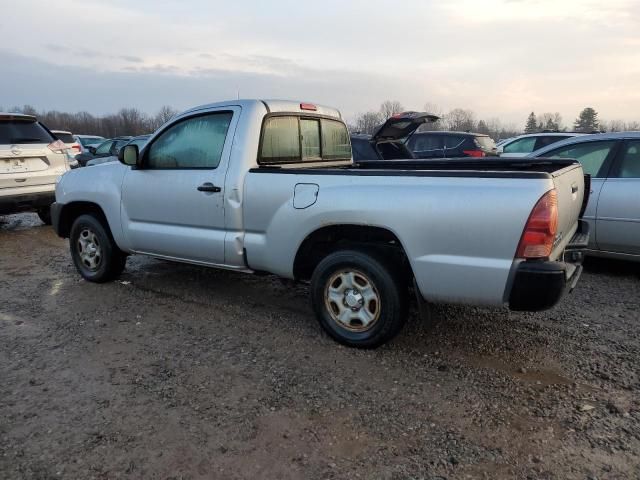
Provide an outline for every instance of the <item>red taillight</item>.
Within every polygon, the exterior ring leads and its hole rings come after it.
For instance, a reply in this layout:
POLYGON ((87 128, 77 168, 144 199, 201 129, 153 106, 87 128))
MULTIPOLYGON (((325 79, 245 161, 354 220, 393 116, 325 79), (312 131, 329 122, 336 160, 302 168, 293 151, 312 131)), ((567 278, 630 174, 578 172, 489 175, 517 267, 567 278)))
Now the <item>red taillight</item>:
POLYGON ((72 147, 72 149, 78 151, 76 152, 81 152, 81 149, 79 144, 73 144, 72 147))
POLYGON ((68 148, 65 143, 60 140, 55 140, 55 141, 49 144, 48 147, 52 152, 57 153, 64 153, 64 151, 68 149, 68 148))
POLYGON ((300 105, 300 109, 302 110, 313 111, 317 111, 317 109, 316 105, 308 103, 301 103, 300 105))
POLYGON ((481 150, 464 150, 463 153, 468 156, 475 157, 484 157, 485 155, 485 153, 481 150))
POLYGON ((557 231, 558 220, 557 199, 557 193, 554 188, 542 196, 535 206, 527 222, 517 250, 516 257, 526 259, 546 259, 551 255, 557 231))

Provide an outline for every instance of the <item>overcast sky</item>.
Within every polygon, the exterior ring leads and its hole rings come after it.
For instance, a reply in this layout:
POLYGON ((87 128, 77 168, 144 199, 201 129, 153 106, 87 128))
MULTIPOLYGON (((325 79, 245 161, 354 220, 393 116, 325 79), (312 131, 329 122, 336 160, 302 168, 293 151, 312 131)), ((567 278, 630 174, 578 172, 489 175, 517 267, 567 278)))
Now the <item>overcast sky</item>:
POLYGON ((569 124, 583 106, 594 106, 602 119, 640 120, 640 0, 450 0, 360 1, 338 0, 309 1, 119 0, 22 0, 5 5, 0 20, 0 106, 31 104, 38 109, 84 110, 97 114, 113 112, 124 106, 134 106, 152 114, 165 104, 179 109, 240 96, 244 98, 293 98, 338 106, 348 118, 376 107, 385 99, 399 100, 407 109, 421 109, 427 101, 446 110, 456 107, 473 109, 480 118, 499 117, 508 122, 524 123, 527 112, 559 111, 569 124))

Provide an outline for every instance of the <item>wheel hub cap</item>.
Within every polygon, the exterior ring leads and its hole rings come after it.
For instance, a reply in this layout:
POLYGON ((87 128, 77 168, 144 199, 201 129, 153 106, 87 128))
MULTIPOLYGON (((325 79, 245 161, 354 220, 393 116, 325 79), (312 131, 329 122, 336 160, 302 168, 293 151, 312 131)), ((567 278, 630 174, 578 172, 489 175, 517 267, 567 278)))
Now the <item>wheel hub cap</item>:
POLYGON ((101 247, 98 238, 94 232, 88 228, 84 228, 79 235, 76 247, 81 261, 85 267, 92 271, 99 269, 102 259, 101 247))
POLYGON ((354 290, 347 290, 345 293, 345 302, 347 306, 353 309, 360 309, 365 301, 362 296, 357 290, 353 289, 354 290))
POLYGON ((375 286, 367 275, 357 270, 346 270, 338 272, 331 276, 326 285, 325 292, 325 304, 332 320, 341 327, 356 332, 362 332, 370 329, 377 321, 380 315, 380 296, 375 286))

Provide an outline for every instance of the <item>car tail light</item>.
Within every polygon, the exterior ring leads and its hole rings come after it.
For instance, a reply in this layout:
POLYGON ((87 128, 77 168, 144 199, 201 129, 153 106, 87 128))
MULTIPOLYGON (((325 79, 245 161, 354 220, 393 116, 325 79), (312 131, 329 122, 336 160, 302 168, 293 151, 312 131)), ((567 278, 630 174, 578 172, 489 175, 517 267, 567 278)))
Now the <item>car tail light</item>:
POLYGON ((81 149, 79 144, 73 144, 72 147, 72 149, 77 151, 79 154, 81 151, 81 149))
POLYGON ((542 196, 535 206, 528 220, 523 233, 517 250, 516 257, 524 259, 546 259, 551 255, 557 231, 558 220, 557 197, 557 193, 554 188, 542 196))
POLYGON ((484 151, 480 150, 464 150, 463 153, 468 156, 475 157, 484 157, 485 155, 484 151))
POLYGON ((300 105, 300 109, 302 110, 313 111, 317 111, 317 109, 316 105, 309 103, 301 103, 300 105))
POLYGON ((57 153, 64 153, 68 148, 65 143, 60 140, 55 140, 55 141, 49 144, 48 147, 52 152, 57 153))

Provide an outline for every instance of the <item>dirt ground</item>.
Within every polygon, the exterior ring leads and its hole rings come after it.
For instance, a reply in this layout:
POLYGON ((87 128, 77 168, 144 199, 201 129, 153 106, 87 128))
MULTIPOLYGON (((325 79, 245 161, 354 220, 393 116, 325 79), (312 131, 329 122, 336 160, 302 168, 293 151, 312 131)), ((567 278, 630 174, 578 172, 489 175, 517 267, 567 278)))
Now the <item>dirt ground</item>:
POLYGON ((432 325, 413 317, 395 341, 375 351, 360 351, 339 346, 322 333, 308 306, 306 287, 285 284, 277 280, 132 257, 120 281, 98 286, 81 280, 71 264, 67 244, 30 214, 0 217, 0 479, 503 479, 639 479, 640 467, 640 264, 590 260, 577 290, 552 311, 536 314, 516 314, 501 310, 436 306, 432 325))

